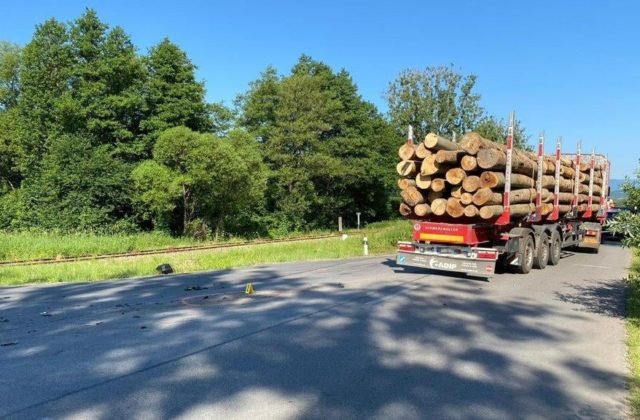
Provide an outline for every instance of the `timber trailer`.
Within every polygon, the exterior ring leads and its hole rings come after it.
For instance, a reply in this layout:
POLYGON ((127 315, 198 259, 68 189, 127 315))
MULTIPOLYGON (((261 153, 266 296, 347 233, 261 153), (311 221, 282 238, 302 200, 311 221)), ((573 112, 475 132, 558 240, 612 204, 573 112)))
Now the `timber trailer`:
POLYGON ((544 134, 539 137, 538 151, 535 211, 528 216, 515 218, 510 215, 510 202, 512 158, 515 118, 513 112, 510 116, 506 144, 505 191, 503 195, 504 212, 494 221, 474 223, 460 223, 442 216, 431 216, 428 220, 414 220, 411 242, 398 242, 397 265, 423 268, 487 278, 493 277, 498 264, 522 274, 529 273, 532 268, 543 269, 548 265, 558 265, 564 248, 583 248, 594 253, 598 252, 608 209, 608 184, 610 164, 606 156, 592 153, 588 162, 590 166, 590 177, 587 210, 579 215, 578 204, 579 169, 575 171, 574 194, 570 212, 561 216, 559 211, 560 173, 560 158, 570 158, 578 169, 583 158, 579 142, 576 154, 561 154, 561 138, 557 142, 555 156, 556 160, 553 211, 544 217, 541 211, 542 181, 544 153, 544 134), (603 180, 599 209, 592 212, 594 171, 596 163, 602 167, 603 180))

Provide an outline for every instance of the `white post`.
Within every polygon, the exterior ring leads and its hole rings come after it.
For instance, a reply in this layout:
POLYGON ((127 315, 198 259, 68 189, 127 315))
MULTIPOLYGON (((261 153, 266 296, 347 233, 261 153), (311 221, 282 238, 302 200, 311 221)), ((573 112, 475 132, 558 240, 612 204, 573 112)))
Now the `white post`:
POLYGON ((361 212, 358 212, 356 213, 357 217, 357 229, 360 230, 360 220, 361 212))
POLYGON ((339 232, 342 232, 343 230, 342 222, 342 218, 340 215, 338 218, 338 228, 339 232))
POLYGON ((369 255, 368 248, 368 238, 365 236, 363 239, 363 241, 364 255, 367 256, 369 255))

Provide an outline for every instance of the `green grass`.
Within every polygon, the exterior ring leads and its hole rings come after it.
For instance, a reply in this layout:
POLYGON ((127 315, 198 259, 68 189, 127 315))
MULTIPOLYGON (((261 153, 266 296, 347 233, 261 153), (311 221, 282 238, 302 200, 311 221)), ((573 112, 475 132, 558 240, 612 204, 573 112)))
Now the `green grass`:
MULTIPOLYGON (((333 238, 305 242, 252 245, 240 248, 216 250, 209 250, 160 255, 74 262, 30 266, 0 267, 0 285, 17 285, 33 283, 47 283, 85 281, 144 276, 156 274, 155 268, 162 263, 170 263, 177 273, 184 273, 272 263, 324 259, 333 259, 360 256, 363 252, 361 235, 350 235, 348 239, 333 238)), ((390 253, 395 250, 397 241, 409 238, 411 231, 411 225, 408 221, 396 221, 371 224, 362 233, 368 235, 370 255, 390 253)))
POLYGON ((627 343, 629 360, 631 369, 630 392, 630 400, 632 411, 634 418, 640 419, 640 250, 635 250, 629 276, 628 286, 627 309, 627 343))
MULTIPOLYGON (((0 261, 68 257, 92 256, 106 254, 148 250, 183 246, 241 242, 243 238, 234 238, 217 241, 201 241, 187 237, 173 237, 169 235, 160 233, 142 233, 126 235, 69 234, 24 232, 16 233, 0 233, 0 261)), ((328 231, 291 233, 285 237, 293 238, 305 235, 320 235, 332 233, 328 231)))

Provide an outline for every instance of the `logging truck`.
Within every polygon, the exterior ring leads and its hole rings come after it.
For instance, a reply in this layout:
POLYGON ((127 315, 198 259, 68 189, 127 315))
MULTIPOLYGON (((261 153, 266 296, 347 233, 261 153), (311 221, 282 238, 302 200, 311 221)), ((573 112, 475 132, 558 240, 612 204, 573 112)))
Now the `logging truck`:
POLYGON ((610 164, 606 156, 596 154, 582 155, 580 143, 575 154, 562 154, 560 138, 557 142, 554 155, 544 156, 544 135, 540 134, 537 153, 515 149, 513 140, 515 119, 513 114, 509 118, 508 134, 504 145, 488 141, 476 135, 466 136, 458 143, 430 134, 421 145, 414 145, 410 128, 409 141, 399 151, 402 161, 398 166, 398 172, 402 177, 398 182, 403 200, 399 212, 413 222, 412 240, 398 243, 396 262, 399 266, 416 267, 489 278, 495 274, 498 264, 507 270, 524 274, 559 263, 564 249, 579 248, 598 253, 608 208, 608 183, 610 164), (407 170, 413 161, 415 169, 407 170))

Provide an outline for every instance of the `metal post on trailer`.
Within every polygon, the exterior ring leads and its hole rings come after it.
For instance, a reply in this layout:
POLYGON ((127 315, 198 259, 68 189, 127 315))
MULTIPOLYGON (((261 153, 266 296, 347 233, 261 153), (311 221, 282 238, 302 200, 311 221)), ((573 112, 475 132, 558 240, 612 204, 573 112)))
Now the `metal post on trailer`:
POLYGON ((555 176, 554 193, 554 197, 553 210, 551 214, 547 219, 551 221, 559 220, 559 197, 560 189, 561 155, 561 151, 562 137, 558 137, 556 145, 556 151, 555 158, 556 156, 555 167, 555 176))
POLYGON ((590 178, 589 183, 588 200, 588 204, 587 211, 584 213, 583 218, 591 218, 593 213, 592 214, 593 194, 594 175, 595 169, 595 147, 592 151, 590 166, 590 178))
POLYGON ((600 210, 602 213, 602 217, 606 217, 609 207, 608 187, 609 181, 609 169, 610 171, 608 156, 607 154, 605 157, 604 167, 602 169, 602 175, 603 179, 601 195, 600 210))
POLYGON ((413 145, 414 143, 414 135, 413 126, 411 125, 408 126, 407 143, 413 145))
POLYGON ((577 217, 579 200, 580 173, 581 173, 580 169, 581 161, 581 141, 578 141, 575 162, 574 190, 574 195, 572 201, 571 217, 577 217))
POLYGON ((503 213, 498 218, 495 223, 498 225, 506 225, 510 223, 510 201, 511 183, 512 165, 513 143, 515 120, 515 112, 510 112, 509 123, 506 141, 506 157, 505 180, 503 199, 503 213))
POLYGON ((542 204, 541 200, 542 190, 542 184, 544 168, 544 132, 541 132, 539 138, 537 162, 537 168, 536 191, 535 206, 536 208, 535 213, 530 216, 528 220, 531 222, 538 222, 542 220, 542 204))

